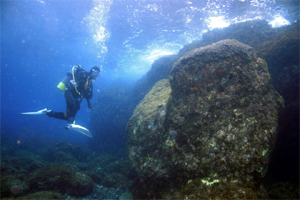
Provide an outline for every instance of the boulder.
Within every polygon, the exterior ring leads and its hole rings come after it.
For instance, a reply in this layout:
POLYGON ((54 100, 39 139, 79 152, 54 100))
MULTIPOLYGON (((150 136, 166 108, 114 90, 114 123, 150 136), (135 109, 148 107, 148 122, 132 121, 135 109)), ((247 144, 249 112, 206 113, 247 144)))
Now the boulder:
POLYGON ((136 108, 133 115, 127 125, 127 145, 129 153, 129 157, 132 163, 135 170, 142 176, 153 177, 157 177, 164 174, 161 170, 161 163, 160 156, 162 149, 162 145, 166 140, 164 133, 164 124, 166 112, 166 108, 167 102, 169 98, 171 90, 170 84, 168 79, 163 79, 156 83, 149 93, 145 97, 136 108))
POLYGON ((159 81, 137 107, 127 126, 129 156, 134 168, 138 173, 132 188, 134 198, 246 198, 267 198, 266 194, 262 188, 262 180, 266 173, 271 152, 276 139, 279 112, 283 105, 283 99, 274 89, 271 84, 266 62, 257 57, 252 47, 234 40, 224 40, 208 46, 195 49, 187 53, 175 63, 169 76, 170 88, 167 80, 159 81))

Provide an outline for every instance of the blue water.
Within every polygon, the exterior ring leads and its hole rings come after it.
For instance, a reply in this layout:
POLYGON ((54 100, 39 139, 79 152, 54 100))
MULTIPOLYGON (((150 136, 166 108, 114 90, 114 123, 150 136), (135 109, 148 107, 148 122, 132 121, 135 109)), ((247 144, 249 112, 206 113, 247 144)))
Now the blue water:
MULTIPOLYGON (((49 118, 45 116, 19 116, 19 112, 34 111, 49 107, 56 111, 65 111, 65 100, 63 94, 56 87, 73 65, 81 65, 87 70, 96 65, 102 68, 101 76, 94 84, 94 95, 92 102, 97 98, 97 94, 117 79, 125 81, 135 81, 142 77, 149 69, 154 60, 164 55, 176 54, 184 45, 200 39, 203 33, 214 28, 222 28, 242 21, 256 19, 265 19, 275 27, 292 23, 299 18, 299 1, 251 0, 173 0, 83 0, 62 1, 32 0, 28 1, 10 0, 1 2, 1 131, 2 143, 6 138, 19 143, 46 142, 58 139, 66 140, 73 144, 86 145, 89 138, 83 135, 65 130, 65 121, 49 118)), ((90 112, 84 100, 76 117, 76 123, 88 128, 90 119, 90 112)))

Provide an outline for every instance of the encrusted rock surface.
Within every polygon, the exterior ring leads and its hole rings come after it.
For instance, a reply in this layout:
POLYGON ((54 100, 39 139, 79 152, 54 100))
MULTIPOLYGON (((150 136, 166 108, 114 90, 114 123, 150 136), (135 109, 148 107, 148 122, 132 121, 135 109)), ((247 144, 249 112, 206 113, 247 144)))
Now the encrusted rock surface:
POLYGON ((129 156, 135 168, 140 175, 150 177, 154 176, 157 177, 165 174, 168 172, 162 172, 161 166, 162 162, 159 158, 163 147, 160 145, 166 141, 164 134, 164 123, 166 112, 166 107, 168 99, 170 95, 171 90, 170 85, 168 79, 164 79, 155 84, 155 85, 149 93, 145 97, 136 108, 132 117, 127 126, 128 137, 127 144, 129 148, 129 156))
POLYGON ((270 154, 276 138, 279 111, 283 106, 283 99, 274 89, 271 85, 266 62, 255 55, 253 48, 235 40, 224 40, 211 45, 190 51, 178 60, 174 65, 169 78, 171 91, 166 80, 158 82, 137 107, 127 127, 129 155, 137 174, 137 178, 132 189, 134 198, 250 198, 265 198, 266 196, 261 186, 268 165, 270 154))

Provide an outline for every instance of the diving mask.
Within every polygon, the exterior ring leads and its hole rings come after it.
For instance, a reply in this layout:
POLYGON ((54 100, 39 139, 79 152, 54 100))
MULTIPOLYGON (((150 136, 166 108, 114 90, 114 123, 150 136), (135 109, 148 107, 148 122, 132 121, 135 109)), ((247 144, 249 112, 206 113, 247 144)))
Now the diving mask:
POLYGON ((98 70, 94 69, 92 69, 91 72, 91 76, 93 80, 96 80, 97 78, 100 74, 100 72, 98 70))

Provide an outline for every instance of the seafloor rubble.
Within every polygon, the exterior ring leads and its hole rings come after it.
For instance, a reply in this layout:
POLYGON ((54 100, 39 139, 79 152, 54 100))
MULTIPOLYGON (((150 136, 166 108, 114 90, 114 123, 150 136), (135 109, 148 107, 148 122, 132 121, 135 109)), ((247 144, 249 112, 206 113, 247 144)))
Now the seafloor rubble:
POLYGON ((74 146, 66 142, 58 141, 47 145, 43 148, 36 150, 25 145, 21 144, 13 148, 6 145, 1 145, 1 199, 120 199, 122 194, 124 195, 128 186, 128 179, 130 171, 130 166, 125 154, 117 154, 113 155, 96 152, 91 152, 78 146, 74 146))
POLYGON ((266 173, 270 155, 276 139, 279 112, 283 105, 283 99, 274 89, 271 84, 266 62, 258 58, 251 47, 235 40, 224 40, 211 45, 190 51, 178 60, 174 65, 168 80, 163 80, 157 83, 136 108, 134 113, 127 126, 129 155, 134 168, 138 173, 132 191, 135 198, 250 198, 254 199, 268 198, 261 184, 266 173))

